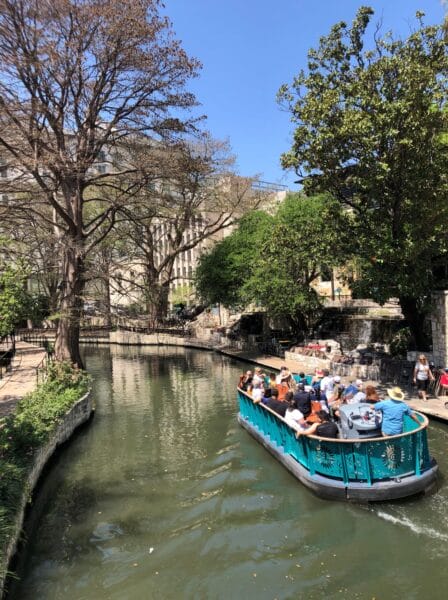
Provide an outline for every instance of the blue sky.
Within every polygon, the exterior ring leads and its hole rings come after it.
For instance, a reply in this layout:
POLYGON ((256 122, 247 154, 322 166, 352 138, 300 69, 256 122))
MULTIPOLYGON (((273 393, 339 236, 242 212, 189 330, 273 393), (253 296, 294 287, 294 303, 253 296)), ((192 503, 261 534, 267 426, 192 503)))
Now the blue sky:
POLYGON ((276 102, 276 93, 281 84, 288 83, 301 68, 305 68, 308 49, 317 45, 320 36, 328 33, 332 25, 341 20, 351 22, 359 6, 366 4, 375 10, 374 21, 382 19, 384 31, 389 30, 404 37, 415 24, 415 14, 418 9, 426 13, 426 24, 440 23, 444 15, 443 0, 259 0, 165 0, 165 11, 173 23, 174 30, 188 53, 202 61, 203 68, 198 79, 192 82, 191 88, 201 103, 201 112, 207 115, 207 128, 216 139, 229 139, 236 158, 240 175, 261 175, 263 180, 285 184, 292 189, 296 189, 294 173, 284 173, 279 162, 280 154, 290 147, 292 128, 288 114, 280 109, 276 102))

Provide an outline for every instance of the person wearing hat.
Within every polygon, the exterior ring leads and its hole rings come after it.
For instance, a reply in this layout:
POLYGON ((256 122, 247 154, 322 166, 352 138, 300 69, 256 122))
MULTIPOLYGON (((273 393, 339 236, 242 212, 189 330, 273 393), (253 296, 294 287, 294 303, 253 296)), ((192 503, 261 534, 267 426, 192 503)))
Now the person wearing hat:
POLYGON ((404 401, 404 394, 400 387, 396 386, 387 390, 388 396, 385 400, 372 405, 371 408, 382 413, 382 420, 381 427, 383 436, 388 436, 401 434, 403 431, 403 419, 405 414, 409 415, 410 417, 420 425, 420 422, 418 418, 404 401))

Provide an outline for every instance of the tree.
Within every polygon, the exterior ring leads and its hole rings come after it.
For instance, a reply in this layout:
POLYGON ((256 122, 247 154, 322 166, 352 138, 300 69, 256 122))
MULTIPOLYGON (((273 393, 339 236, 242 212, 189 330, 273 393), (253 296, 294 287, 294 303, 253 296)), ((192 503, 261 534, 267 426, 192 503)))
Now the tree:
POLYGON ((350 247, 350 215, 342 213, 338 203, 329 196, 321 195, 308 197, 297 194, 290 194, 278 209, 270 236, 260 246, 249 277, 245 283, 246 293, 267 309, 270 315, 285 319, 296 333, 309 332, 322 314, 323 303, 313 284, 321 275, 322 271, 346 265, 350 247))
POLYGON ((0 272, 0 338, 12 333, 17 325, 22 321, 31 316, 34 306, 33 297, 27 292, 26 285, 28 274, 21 265, 15 267, 9 266, 3 268, 0 272))
POLYGON ((299 194, 289 194, 273 217, 261 212, 252 213, 241 220, 239 228, 217 245, 201 259, 197 272, 197 287, 203 298, 210 303, 220 303, 232 307, 241 307, 254 302, 264 307, 271 316, 284 318, 296 333, 308 332, 321 314, 322 302, 312 285, 324 269, 340 266, 346 263, 349 247, 350 215, 341 211, 339 204, 328 196, 305 197, 299 194))
POLYGON ((143 156, 140 162, 144 178, 152 184, 140 189, 131 208, 125 207, 119 210, 124 219, 119 226, 122 239, 126 240, 121 267, 125 266, 142 275, 126 281, 126 267, 124 270, 124 281, 138 289, 144 298, 151 325, 167 316, 170 284, 177 279, 173 269, 177 257, 197 247, 203 246, 233 224, 238 217, 267 199, 266 193, 254 188, 254 178, 236 176, 233 170, 234 161, 227 143, 212 139, 206 133, 159 150, 159 160, 155 165, 152 159, 147 166, 143 156))
POLYGON ((322 38, 318 48, 308 51, 308 72, 300 72, 291 86, 284 85, 279 92, 280 101, 287 105, 295 128, 292 149, 282 156, 283 167, 295 169, 302 178, 306 191, 327 191, 353 212, 355 218, 352 233, 361 269, 357 286, 363 294, 382 303, 390 297, 397 297, 418 345, 425 347, 423 323, 433 279, 433 263, 447 256, 445 221, 448 215, 447 189, 448 145, 442 134, 447 131, 446 92, 448 65, 446 43, 440 26, 423 26, 421 13, 417 15, 420 27, 405 40, 394 39, 390 34, 382 37, 377 26, 372 42, 365 47, 366 32, 373 12, 369 7, 361 7, 351 27, 343 22, 336 24, 328 35, 322 38))
POLYGON ((195 98, 184 89, 188 79, 196 74, 200 63, 189 58, 174 39, 169 21, 158 13, 162 3, 156 0, 54 0, 48 3, 37 0, 0 0, 0 146, 5 168, 11 173, 7 185, 12 210, 32 211, 47 220, 44 208, 50 207, 53 212, 50 220, 60 244, 61 295, 55 353, 57 358, 82 365, 79 350, 79 323, 82 301, 86 256, 114 227, 117 210, 130 200, 140 181, 132 176, 138 173, 138 167, 129 161, 124 147, 144 135, 159 140, 184 131, 188 126, 179 119, 180 110, 192 107, 195 98), (107 162, 115 174, 114 180, 95 166, 99 160, 107 162), (30 203, 29 196, 37 190, 37 202, 30 203), (87 209, 90 203, 97 204, 93 216, 87 209), (175 109, 176 117, 171 116, 171 109, 175 109))
POLYGON ((261 245, 270 238, 274 218, 262 211, 253 211, 242 217, 237 228, 228 236, 213 246, 209 251, 201 256, 195 274, 195 283, 198 294, 207 304, 215 304, 220 303, 227 307, 236 308, 242 308, 251 301, 251 297, 246 295, 245 284, 250 275, 261 245))

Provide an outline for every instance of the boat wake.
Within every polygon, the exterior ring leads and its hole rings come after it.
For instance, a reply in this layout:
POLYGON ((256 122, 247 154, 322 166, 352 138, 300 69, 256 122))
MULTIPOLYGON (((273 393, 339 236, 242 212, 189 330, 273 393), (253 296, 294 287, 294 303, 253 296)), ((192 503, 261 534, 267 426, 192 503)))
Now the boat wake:
POLYGON ((407 517, 403 516, 399 517, 392 515, 380 510, 376 514, 382 519, 393 523, 409 529, 415 533, 419 535, 425 536, 430 538, 444 541, 448 541, 448 534, 438 531, 430 527, 424 525, 420 525, 407 517))

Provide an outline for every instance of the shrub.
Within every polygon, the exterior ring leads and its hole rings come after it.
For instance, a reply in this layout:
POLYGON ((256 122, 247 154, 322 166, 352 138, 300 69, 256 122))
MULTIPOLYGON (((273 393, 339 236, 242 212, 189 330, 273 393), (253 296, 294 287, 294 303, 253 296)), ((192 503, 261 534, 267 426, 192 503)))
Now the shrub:
MULTIPOLYGON (((38 386, 36 390, 19 401, 15 412, 0 421, 0 548, 4 548, 13 527, 15 517, 25 486, 26 477, 35 453, 46 441, 61 419, 74 403, 88 391, 90 378, 86 373, 73 367, 68 363, 54 363, 49 366, 46 380, 38 386)), ((0 572, 0 578, 5 573, 0 572)), ((4 569, 5 565, 0 565, 4 569)))

